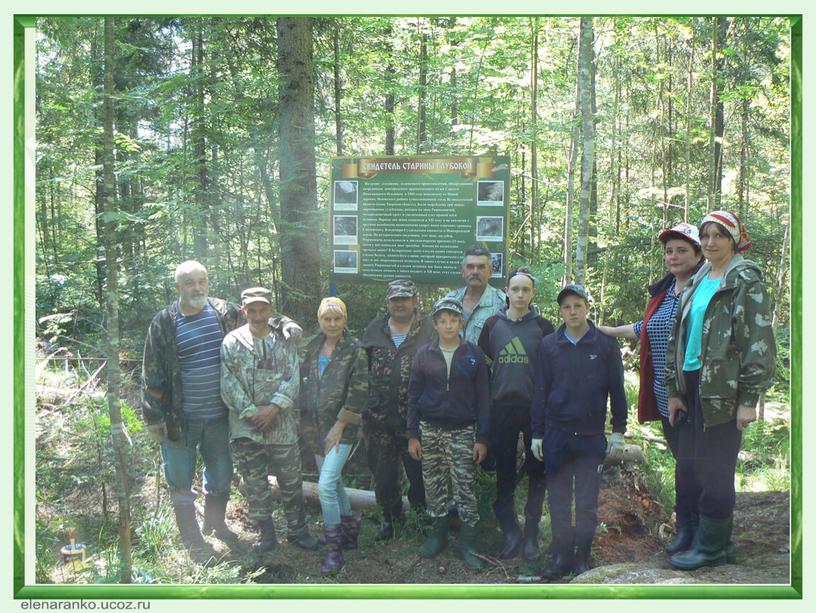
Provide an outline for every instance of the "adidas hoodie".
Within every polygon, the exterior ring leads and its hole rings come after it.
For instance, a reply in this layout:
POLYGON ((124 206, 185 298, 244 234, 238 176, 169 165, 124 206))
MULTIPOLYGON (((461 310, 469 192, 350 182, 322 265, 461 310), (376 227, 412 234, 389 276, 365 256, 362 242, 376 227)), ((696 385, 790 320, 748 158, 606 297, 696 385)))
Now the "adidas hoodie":
POLYGON ((531 311, 515 322, 507 317, 507 306, 487 320, 479 339, 479 346, 487 358, 491 373, 490 382, 491 401, 493 410, 499 410, 503 408, 522 407, 529 409, 532 401, 534 388, 534 373, 537 368, 537 348, 543 337, 555 331, 553 326, 547 319, 543 318, 535 305, 531 305, 531 311))

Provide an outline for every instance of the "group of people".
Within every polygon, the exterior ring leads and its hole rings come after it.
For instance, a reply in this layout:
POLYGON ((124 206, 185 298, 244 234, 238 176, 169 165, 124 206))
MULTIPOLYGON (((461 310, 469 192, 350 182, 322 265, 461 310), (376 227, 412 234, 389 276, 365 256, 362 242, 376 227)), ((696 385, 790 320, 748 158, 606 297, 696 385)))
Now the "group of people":
POLYGON ((539 559, 539 525, 547 492, 551 522, 551 559, 541 574, 552 579, 587 571, 596 526, 601 464, 606 456, 623 454, 627 412, 621 355, 615 337, 640 338, 639 421, 661 419, 667 444, 675 458, 677 535, 667 549, 672 565, 683 570, 735 561, 732 539, 735 467, 743 429, 756 418, 756 401, 773 380, 776 353, 766 295, 757 266, 738 254, 751 246, 743 224, 732 214, 719 210, 706 216, 698 228, 685 223, 660 233, 668 274, 652 287, 643 321, 610 329, 589 321, 590 298, 583 285, 567 284, 556 297, 562 323, 557 331, 533 304, 537 279, 524 267, 509 273, 504 293, 488 284, 492 272, 490 252, 478 246, 467 250, 461 263, 465 286, 437 300, 429 317, 418 311, 416 284, 405 278, 387 284, 385 314, 372 320, 359 340, 347 331, 348 307, 337 297, 323 298, 316 314, 320 332, 298 353, 301 326, 285 317, 274 317, 270 291, 256 286, 241 292, 241 307, 209 296, 207 272, 199 262, 187 261, 175 270, 179 299, 154 316, 146 340, 143 373, 143 414, 151 437, 161 445, 165 473, 182 540, 196 559, 207 559, 214 553, 201 531, 229 543, 237 539, 224 522, 235 458, 244 482, 249 516, 261 528, 256 550, 265 553, 277 545, 268 475, 275 474, 281 491, 289 542, 312 551, 325 544, 324 574, 334 573, 344 565, 343 550, 356 547, 363 516, 352 508, 342 480, 342 470, 361 434, 381 516, 375 539, 392 539, 403 511, 399 464, 405 469, 409 505, 424 510, 433 524, 418 553, 433 558, 447 546, 452 505, 460 518, 459 549, 465 565, 478 571, 476 477, 479 465, 496 470, 495 516, 503 535, 497 557, 539 559), (302 492, 301 443, 314 455, 319 471, 318 491, 324 527, 321 540, 307 532, 302 492), (519 524, 514 503, 520 438, 528 482, 523 529, 519 524), (204 522, 200 529, 195 513, 193 484, 197 452, 203 460, 204 522), (607 405, 611 407, 611 436, 606 437, 607 405))

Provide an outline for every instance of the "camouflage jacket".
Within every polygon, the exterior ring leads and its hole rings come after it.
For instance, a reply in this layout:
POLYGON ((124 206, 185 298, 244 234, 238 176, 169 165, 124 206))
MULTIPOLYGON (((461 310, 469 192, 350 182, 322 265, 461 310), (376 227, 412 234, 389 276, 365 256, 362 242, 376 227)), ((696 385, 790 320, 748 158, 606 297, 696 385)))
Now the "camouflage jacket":
MULTIPOLYGON (((503 291, 488 285, 481 297, 479 304, 475 307, 467 321, 464 332, 464 339, 477 345, 486 321, 491 317, 507 306, 507 297, 503 291)), ((463 287, 446 293, 446 298, 454 298, 459 301, 463 302, 467 287, 463 287)))
MULTIPOLYGON (((706 426, 712 426, 734 420, 738 404, 755 406, 761 393, 772 384, 775 372, 776 351, 769 310, 769 300, 761 279, 761 272, 756 264, 738 255, 733 258, 705 312, 701 343, 700 397, 706 426)), ((669 397, 684 397, 686 392, 682 370, 685 357, 685 342, 689 313, 694 292, 711 268, 707 262, 693 277, 681 294, 680 303, 667 350, 666 384, 669 397)))
POLYGON ((297 403, 300 382, 297 349, 294 341, 284 341, 282 334, 282 326, 279 322, 264 339, 256 338, 245 325, 228 334, 224 340, 221 349, 221 396, 229 409, 230 439, 247 438, 262 444, 297 444, 299 413, 297 403), (266 435, 248 419, 256 415, 258 405, 277 404, 280 408, 275 427, 266 435))
POLYGON ((393 342, 388 323, 388 314, 376 318, 368 325, 363 336, 362 343, 368 358, 369 386, 368 402, 364 416, 366 423, 378 429, 390 432, 405 432, 408 408, 407 399, 407 391, 413 357, 419 347, 436 338, 431 319, 417 312, 408 335, 398 349, 393 342))
POLYGON ((341 443, 352 443, 356 440, 362 413, 365 409, 368 396, 368 378, 366 354, 360 341, 346 332, 335 347, 322 377, 318 377, 318 357, 325 338, 324 334, 320 333, 311 339, 306 346, 300 369, 301 377, 300 405, 301 409, 301 435, 311 451, 323 455, 323 439, 338 419, 346 422, 341 443))
MULTIPOLYGON (((178 302, 176 301, 159 312, 152 320, 148 330, 144 349, 142 373, 142 410, 143 418, 147 424, 157 424, 164 421, 167 427, 167 435, 170 440, 179 440, 187 427, 182 411, 182 394, 181 369, 176 341, 176 320, 178 313, 178 302)), ((207 300, 215 312, 222 330, 225 335, 243 322, 243 315, 237 305, 218 298, 211 298, 207 300)))

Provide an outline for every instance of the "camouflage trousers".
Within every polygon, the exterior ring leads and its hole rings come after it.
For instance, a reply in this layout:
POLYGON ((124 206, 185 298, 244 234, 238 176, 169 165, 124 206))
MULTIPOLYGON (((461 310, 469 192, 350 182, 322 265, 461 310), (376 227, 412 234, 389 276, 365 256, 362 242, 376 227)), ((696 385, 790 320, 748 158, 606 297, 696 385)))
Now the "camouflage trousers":
POLYGON ((238 438, 233 441, 233 454, 246 487, 249 519, 259 523, 272 518, 273 500, 267 477, 270 473, 275 475, 280 489, 288 528, 288 538, 300 534, 306 530, 302 485, 301 457, 298 445, 261 444, 246 438, 238 438))
POLYGON ((399 462, 402 462, 409 485, 407 496, 412 509, 425 507, 425 492, 421 464, 408 454, 408 440, 404 433, 395 433, 380 429, 364 423, 364 433, 366 445, 367 463, 372 475, 376 501, 383 511, 385 521, 390 521, 402 513, 402 496, 400 490, 399 462))
POLYGON ((449 489, 450 485, 460 518, 466 525, 475 526, 479 519, 475 490, 476 463, 473 459, 473 449, 475 442, 475 430, 473 425, 460 429, 446 430, 421 421, 422 470, 425 485, 428 514, 433 517, 442 517, 448 514, 449 489))

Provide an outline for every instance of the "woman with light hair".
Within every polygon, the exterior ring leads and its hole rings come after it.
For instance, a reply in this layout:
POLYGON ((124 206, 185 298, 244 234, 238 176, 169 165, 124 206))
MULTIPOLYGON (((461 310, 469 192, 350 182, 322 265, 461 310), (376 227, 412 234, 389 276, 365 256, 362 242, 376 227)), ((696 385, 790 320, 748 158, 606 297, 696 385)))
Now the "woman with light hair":
POLYGON ((359 512, 353 513, 342 480, 342 471, 357 440, 361 414, 368 398, 367 358, 359 340, 349 334, 346 327, 348 319, 346 304, 338 298, 330 297, 322 300, 317 313, 320 332, 308 342, 301 365, 301 414, 303 439, 313 452, 320 472, 318 490, 324 522, 324 537, 327 553, 321 572, 328 575, 337 572, 344 564, 342 549, 356 549, 362 516, 359 512))

